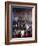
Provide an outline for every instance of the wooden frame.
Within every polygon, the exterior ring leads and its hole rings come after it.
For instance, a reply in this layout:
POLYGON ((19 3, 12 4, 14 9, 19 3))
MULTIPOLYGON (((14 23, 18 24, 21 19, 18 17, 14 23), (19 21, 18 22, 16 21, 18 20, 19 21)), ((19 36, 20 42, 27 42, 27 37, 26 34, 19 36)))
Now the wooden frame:
POLYGON ((5 44, 9 45, 10 44, 17 44, 28 43, 33 43, 37 42, 37 4, 35 3, 29 3, 17 2, 13 2, 9 1, 11 2, 8 1, 6 2, 5 3, 5 44), (31 5, 35 6, 35 40, 33 41, 26 41, 14 42, 8 42, 10 41, 9 36, 10 38, 9 31, 9 18, 10 20, 9 15, 9 5, 11 4, 16 4, 21 5, 19 4, 24 5, 31 5))

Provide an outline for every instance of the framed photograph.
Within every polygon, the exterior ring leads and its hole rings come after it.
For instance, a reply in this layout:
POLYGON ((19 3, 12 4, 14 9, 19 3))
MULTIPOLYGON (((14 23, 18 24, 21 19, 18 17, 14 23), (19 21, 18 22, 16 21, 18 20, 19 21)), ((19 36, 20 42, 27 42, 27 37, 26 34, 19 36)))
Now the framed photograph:
POLYGON ((36 3, 32 3, 18 2, 7 2, 9 1, 5 2, 5 42, 7 45, 11 44, 15 44, 28 43, 33 43, 37 42, 37 4, 36 3))

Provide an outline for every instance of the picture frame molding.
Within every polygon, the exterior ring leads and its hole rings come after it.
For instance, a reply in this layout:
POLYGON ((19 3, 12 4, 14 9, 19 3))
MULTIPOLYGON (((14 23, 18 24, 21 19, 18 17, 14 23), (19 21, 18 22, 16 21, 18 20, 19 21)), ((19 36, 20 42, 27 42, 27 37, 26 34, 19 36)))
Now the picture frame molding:
POLYGON ((37 41, 37 4, 36 3, 32 3, 24 2, 14 2, 9 1, 5 2, 5 43, 6 45, 13 44, 22 44, 25 43, 23 44, 28 43, 36 43, 37 41), (35 6, 35 40, 33 41, 27 41, 15 42, 8 42, 10 41, 9 36, 9 5, 12 4, 17 4, 21 5, 19 4, 24 5, 31 5, 35 6))

